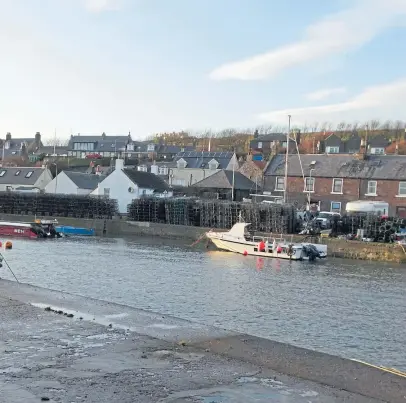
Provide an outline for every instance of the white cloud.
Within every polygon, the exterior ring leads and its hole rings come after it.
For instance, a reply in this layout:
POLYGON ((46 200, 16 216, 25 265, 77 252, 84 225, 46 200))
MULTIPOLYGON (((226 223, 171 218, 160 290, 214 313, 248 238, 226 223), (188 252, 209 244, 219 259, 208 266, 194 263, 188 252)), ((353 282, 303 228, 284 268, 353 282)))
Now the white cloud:
POLYGON ((346 89, 342 87, 338 87, 340 88, 329 88, 316 91, 306 94, 306 98, 311 101, 319 101, 335 95, 344 94, 346 91, 346 89))
POLYGON ((403 106, 406 102, 406 77, 388 84, 374 86, 367 88, 362 92, 344 102, 319 106, 287 109, 274 111, 267 113, 260 114, 259 117, 264 120, 274 123, 286 123, 287 119, 287 115, 292 115, 292 119, 298 124, 302 124, 313 121, 327 121, 336 122, 344 120, 361 120, 370 119, 378 117, 384 119, 399 119, 403 116, 402 112, 403 106))
POLYGON ((232 79, 245 80, 258 80, 273 77, 285 70, 295 66, 304 64, 317 59, 322 59, 337 54, 341 54, 358 49, 373 39, 386 29, 399 22, 406 13, 406 0, 354 0, 354 5, 346 10, 329 16, 307 27, 301 40, 275 49, 269 52, 251 57, 241 61, 227 63, 220 66, 211 72, 210 78, 218 80, 232 79))
POLYGON ((94 13, 98 13, 106 11, 111 11, 120 9, 122 5, 122 1, 120 0, 83 0, 85 8, 90 12, 94 13))

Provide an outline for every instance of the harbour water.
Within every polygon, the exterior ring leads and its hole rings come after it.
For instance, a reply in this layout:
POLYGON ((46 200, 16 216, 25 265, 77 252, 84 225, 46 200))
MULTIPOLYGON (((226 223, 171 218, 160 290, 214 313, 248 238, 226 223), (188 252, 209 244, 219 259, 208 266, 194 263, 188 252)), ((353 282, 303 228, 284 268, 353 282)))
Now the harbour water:
MULTIPOLYGON (((153 239, 72 238, 45 241, 15 240, 13 250, 3 252, 6 259, 21 282, 118 303, 255 335, 333 354, 406 370, 406 353, 404 346, 406 315, 406 267, 389 264, 333 259, 314 263, 296 262, 248 257, 217 251, 208 251, 153 239)), ((3 267, 0 277, 12 279, 11 274, 3 267)))

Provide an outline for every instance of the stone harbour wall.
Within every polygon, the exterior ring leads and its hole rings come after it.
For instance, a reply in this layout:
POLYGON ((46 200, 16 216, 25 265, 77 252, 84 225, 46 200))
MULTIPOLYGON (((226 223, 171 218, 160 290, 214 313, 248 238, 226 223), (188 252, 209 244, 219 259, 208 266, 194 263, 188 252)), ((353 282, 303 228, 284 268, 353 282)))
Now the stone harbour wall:
MULTIPOLYGON (((138 236, 157 237, 169 239, 183 240, 189 244, 193 243, 210 229, 206 228, 188 226, 164 224, 145 222, 138 222, 128 221, 124 218, 116 218, 111 220, 97 219, 83 219, 67 217, 58 217, 57 219, 59 224, 87 228, 94 228, 97 236, 121 237, 126 236, 138 236)), ((397 263, 406 263, 406 251, 402 246, 395 244, 371 243, 330 238, 306 237, 298 235, 290 235, 285 238, 294 242, 304 241, 324 243, 328 245, 328 255, 332 257, 374 261, 381 261, 397 263)), ((33 216, 11 215, 0 214, 0 220, 5 221, 32 222, 37 218, 33 216)), ((52 217, 40 217, 44 219, 52 219, 52 217)), ((280 233, 274 235, 280 237, 280 233)))

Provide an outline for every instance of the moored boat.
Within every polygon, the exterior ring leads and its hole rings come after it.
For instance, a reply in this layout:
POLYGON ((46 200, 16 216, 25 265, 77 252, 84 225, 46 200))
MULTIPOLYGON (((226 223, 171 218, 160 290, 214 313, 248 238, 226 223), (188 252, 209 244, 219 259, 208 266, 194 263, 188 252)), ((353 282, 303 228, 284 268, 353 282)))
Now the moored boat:
POLYGON ((96 231, 92 228, 89 228, 91 229, 78 227, 60 225, 55 227, 58 232, 65 235, 69 235, 88 236, 94 236, 96 231))
POLYGON ((241 254, 246 255, 294 260, 306 260, 313 261, 318 258, 327 258, 327 245, 308 243, 297 243, 289 242, 282 238, 256 236, 252 236, 248 231, 247 227, 249 227, 250 223, 238 222, 229 231, 221 232, 210 231, 205 234, 219 249, 241 254))
POLYGON ((41 225, 37 223, 26 223, 12 222, 0 221, 0 236, 9 236, 27 238, 43 238, 47 237, 47 233, 41 225))

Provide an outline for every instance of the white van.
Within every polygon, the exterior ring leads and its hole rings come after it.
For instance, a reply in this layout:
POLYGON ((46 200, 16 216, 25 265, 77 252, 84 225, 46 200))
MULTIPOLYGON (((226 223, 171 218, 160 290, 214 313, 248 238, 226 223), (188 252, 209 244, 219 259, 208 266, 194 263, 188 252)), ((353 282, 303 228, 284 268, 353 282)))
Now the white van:
POLYGON ((373 214, 381 216, 388 216, 389 210, 389 205, 387 202, 379 201, 366 201, 358 200, 360 201, 348 202, 346 206, 346 212, 349 214, 373 214))

